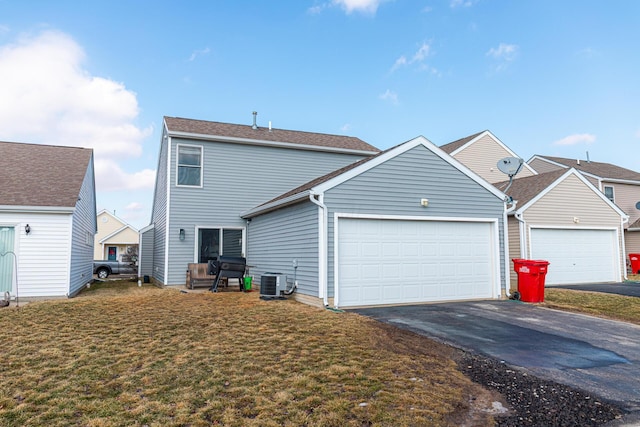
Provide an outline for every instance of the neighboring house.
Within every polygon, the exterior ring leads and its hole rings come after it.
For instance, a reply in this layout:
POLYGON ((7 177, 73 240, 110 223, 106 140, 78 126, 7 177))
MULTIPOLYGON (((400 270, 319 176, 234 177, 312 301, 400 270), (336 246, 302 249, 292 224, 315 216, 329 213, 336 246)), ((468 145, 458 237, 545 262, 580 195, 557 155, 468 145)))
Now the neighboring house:
POLYGON ((140 231, 140 274, 164 285, 180 285, 185 283, 187 264, 195 262, 204 263, 221 255, 238 256, 247 254, 247 221, 240 217, 241 213, 317 177, 379 152, 376 148, 357 138, 352 137, 258 127, 255 114, 253 126, 168 117, 164 118, 154 194, 151 224, 140 231))
POLYGON ((0 237, 0 293, 9 292, 14 297, 71 297, 78 293, 92 278, 92 268, 94 237, 96 231, 96 204, 93 153, 91 149, 22 143, 0 142, 0 237))
MULTIPOLYGON (((441 146, 440 148, 490 183, 500 182, 505 180, 506 175, 497 168, 497 162, 501 159, 508 157, 519 157, 494 135, 489 130, 478 133, 441 146)), ((532 167, 524 163, 517 175, 518 178, 535 175, 537 173, 532 167)))
MULTIPOLYGON (((579 172, 571 168, 515 179, 506 193, 514 199, 514 205, 508 214, 509 258, 540 259, 551 262, 544 281, 549 285, 596 282, 618 282, 626 279, 623 226, 627 219, 627 215, 608 199, 579 172)), ((511 271, 511 287, 515 289, 517 282, 516 273, 511 271)), ((509 185, 508 180, 494 185, 503 190, 509 185)))
POLYGON ((138 257, 139 235, 139 231, 115 215, 105 210, 101 210, 97 216, 97 233, 95 237, 94 250, 94 260, 115 260, 125 262, 136 262, 138 257))
POLYGON ((419 137, 384 152, 326 175, 247 211, 242 216, 248 220, 248 261, 253 265, 252 274, 258 278, 267 272, 280 272, 298 282, 296 298, 309 303, 343 307, 459 300, 500 298, 504 294, 509 265, 505 235, 506 207, 504 194, 424 138, 419 137))
POLYGON ((640 202, 640 173, 608 163, 594 162, 594 161, 535 155, 528 162, 537 172, 543 172, 561 169, 566 170, 573 168, 578 170, 597 188, 629 216, 629 220, 625 233, 625 239, 626 253, 640 253, 640 212, 638 203, 640 202))

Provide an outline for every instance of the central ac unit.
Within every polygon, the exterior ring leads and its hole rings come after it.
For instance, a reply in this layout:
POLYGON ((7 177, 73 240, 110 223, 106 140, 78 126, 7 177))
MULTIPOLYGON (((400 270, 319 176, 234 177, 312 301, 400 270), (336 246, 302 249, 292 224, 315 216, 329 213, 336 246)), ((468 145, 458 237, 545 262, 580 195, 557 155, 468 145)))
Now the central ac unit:
POLYGON ((286 275, 279 273, 265 273, 261 276, 260 291, 260 296, 269 297, 280 297, 282 292, 286 291, 286 275))

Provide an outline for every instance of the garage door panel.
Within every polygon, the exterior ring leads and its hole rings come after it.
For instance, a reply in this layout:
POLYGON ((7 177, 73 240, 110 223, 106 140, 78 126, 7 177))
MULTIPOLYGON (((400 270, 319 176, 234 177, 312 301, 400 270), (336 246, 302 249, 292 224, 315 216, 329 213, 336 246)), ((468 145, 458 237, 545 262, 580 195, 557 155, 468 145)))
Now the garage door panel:
POLYGON ((531 248, 532 258, 548 260, 550 263, 545 280, 546 284, 560 284, 606 282, 619 280, 619 255, 617 241, 617 234, 614 230, 568 229, 531 229, 531 248))
POLYGON ((493 256, 491 224, 478 222, 474 223, 435 221, 340 219, 338 242, 338 263, 339 305, 344 306, 386 304, 464 299, 489 298, 493 296, 493 256), (367 249, 354 250, 354 246, 367 249), (356 269, 357 264, 364 268, 356 269))

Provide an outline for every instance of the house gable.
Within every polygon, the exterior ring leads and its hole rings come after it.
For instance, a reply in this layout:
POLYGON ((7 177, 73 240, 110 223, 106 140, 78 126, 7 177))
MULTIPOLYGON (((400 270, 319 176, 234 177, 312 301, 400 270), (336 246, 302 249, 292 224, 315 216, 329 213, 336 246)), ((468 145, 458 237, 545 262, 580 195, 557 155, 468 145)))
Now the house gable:
MULTIPOLYGON (((486 180, 491 183, 499 182, 504 180, 505 175, 497 169, 497 162, 506 157, 519 157, 488 130, 466 138, 444 145, 441 148, 450 155, 486 180)), ((535 170, 525 163, 518 174, 518 178, 534 175, 536 174, 535 170)))
MULTIPOLYGON (((364 159, 309 182, 277 197, 261 205, 244 212, 243 217, 248 218, 292 203, 296 203, 305 199, 312 195, 322 194, 337 186, 371 170, 406 152, 420 146, 425 148, 443 164, 448 164, 448 168, 464 175, 492 195, 503 201, 506 196, 499 190, 487 182, 468 168, 447 154, 424 137, 420 136, 369 158, 364 159)), ((425 167, 419 165, 410 165, 416 169, 408 168, 404 179, 411 180, 412 173, 425 167)))
MULTIPOLYGON (((246 236, 247 223, 240 215, 246 209, 264 202, 311 179, 379 152, 376 148, 357 138, 352 137, 285 130, 169 117, 165 117, 155 190, 152 218, 154 248, 147 245, 140 258, 153 258, 153 277, 164 284, 184 284, 184 272, 187 264, 198 260, 203 252, 202 233, 241 233, 246 236), (197 185, 178 185, 177 181, 182 164, 178 164, 178 146, 198 147, 201 154, 199 168, 201 179, 197 185)), ((214 242, 210 245, 214 254, 219 248, 214 242)), ((246 250, 246 239, 242 237, 242 252, 246 250)))
POLYGON ((520 214, 524 215, 527 221, 535 221, 536 224, 559 225, 570 227, 607 226, 619 227, 621 223, 621 218, 626 218, 626 214, 619 209, 616 205, 612 203, 586 179, 579 173, 572 168, 557 179, 539 194, 517 209, 520 214))

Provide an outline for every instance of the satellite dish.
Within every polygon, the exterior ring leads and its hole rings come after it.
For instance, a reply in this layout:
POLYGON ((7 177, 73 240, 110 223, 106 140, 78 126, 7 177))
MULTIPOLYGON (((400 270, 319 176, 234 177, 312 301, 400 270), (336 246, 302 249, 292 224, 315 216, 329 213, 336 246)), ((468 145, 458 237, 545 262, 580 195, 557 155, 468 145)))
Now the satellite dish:
POLYGON ((638 210, 640 210, 640 201, 635 204, 635 208, 638 210))
POLYGON ((511 177, 515 176, 521 168, 523 164, 523 159, 515 157, 507 157, 502 159, 497 162, 497 168, 502 172, 511 177))

